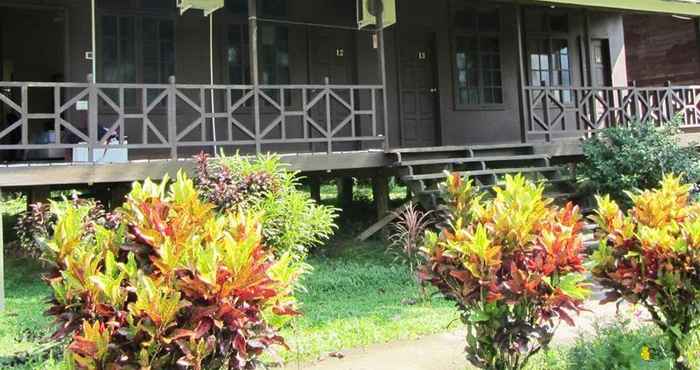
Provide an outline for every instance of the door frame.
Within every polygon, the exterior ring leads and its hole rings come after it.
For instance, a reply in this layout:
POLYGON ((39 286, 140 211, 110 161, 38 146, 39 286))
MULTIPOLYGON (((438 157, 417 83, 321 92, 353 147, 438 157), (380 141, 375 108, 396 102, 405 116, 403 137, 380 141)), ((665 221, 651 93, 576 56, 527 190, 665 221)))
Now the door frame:
POLYGON ((610 38, 605 38, 591 37, 589 45, 590 50, 590 54, 589 67, 591 71, 591 80, 590 82, 591 86, 599 87, 596 82, 596 78, 594 74, 594 69, 596 65, 595 57, 595 50, 594 43, 599 42, 601 43, 601 49, 602 53, 601 57, 603 58, 604 68, 606 68, 605 74, 606 84, 608 81, 610 86, 614 85, 613 84, 613 80, 612 63, 610 45, 610 38))
POLYGON ((395 48, 397 89, 397 105, 399 116, 398 129, 400 138, 399 143, 399 147, 406 147, 406 142, 404 132, 404 117, 402 91, 403 83, 402 83, 401 52, 401 47, 403 39, 401 36, 411 32, 416 33, 429 34, 429 38, 431 45, 431 51, 433 56, 432 65, 432 69, 433 79, 436 91, 433 95, 435 120, 434 134, 434 146, 442 146, 442 121, 440 99, 439 78, 439 57, 437 45, 437 30, 431 27, 421 27, 406 25, 405 27, 397 29, 395 33, 395 48))

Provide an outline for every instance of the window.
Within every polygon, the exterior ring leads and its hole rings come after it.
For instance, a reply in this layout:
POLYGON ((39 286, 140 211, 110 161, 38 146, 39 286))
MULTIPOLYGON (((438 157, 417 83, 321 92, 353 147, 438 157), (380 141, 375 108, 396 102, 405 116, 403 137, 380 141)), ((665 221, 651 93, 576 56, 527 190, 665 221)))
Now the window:
POLYGON ((134 16, 126 16, 106 15, 101 17, 101 52, 98 56, 101 66, 100 80, 105 82, 120 83, 134 83, 138 82, 151 83, 164 83, 168 81, 168 77, 175 73, 175 33, 173 19, 145 18, 134 16))
POLYGON ((174 26, 172 20, 163 20, 148 18, 143 18, 143 83, 160 83, 167 82, 169 77, 175 74, 175 43, 174 26))
POLYGON ((102 19, 102 47, 98 59, 102 61, 102 81, 107 82, 121 83, 128 82, 136 82, 136 34, 135 21, 133 17, 105 16, 102 19))
POLYGON ((260 29, 260 45, 259 49, 260 57, 260 70, 261 74, 260 78, 261 84, 284 84, 289 83, 289 63, 288 40, 288 31, 286 27, 263 25, 260 29))
MULTIPOLYGON (((100 82, 115 83, 167 83, 169 76, 175 75, 175 27, 172 19, 114 15, 103 15, 101 19, 101 46, 98 58, 101 68, 101 72, 98 77, 100 82)), ((126 89, 124 96, 126 107, 136 107, 140 105, 141 95, 137 89, 126 89)), ((117 103, 119 92, 115 89, 109 89, 104 92, 117 103)), ((147 101, 150 101, 160 94, 157 90, 148 91, 147 101)))
POLYGON ((482 105, 503 104, 501 64, 500 27, 500 10, 483 10, 465 9, 456 12, 454 18, 455 36, 454 41, 455 55, 456 107, 464 107, 482 105))
POLYGON ((568 40, 564 39, 544 38, 543 39, 531 38, 528 42, 528 50, 530 69, 531 73, 530 76, 531 84, 538 86, 571 86, 570 58, 568 44, 568 40))
MULTIPOLYGON (((289 74, 288 29, 282 26, 264 24, 259 27, 259 48, 260 84, 288 84, 290 79, 289 74)), ((226 58, 229 84, 250 84, 249 49, 249 38, 247 25, 231 25, 228 30, 227 40, 228 44, 226 58)))
MULTIPOLYGON (((569 22, 567 13, 549 12, 539 9, 529 9, 525 15, 527 35, 527 61, 529 69, 529 85, 538 86, 571 87, 571 59, 568 38, 569 22)), ((565 103, 571 102, 571 90, 556 91, 557 96, 565 103)))
POLYGON ((228 43, 227 52, 227 59, 228 81, 231 84, 250 84, 249 57, 249 42, 248 27, 243 25, 234 25, 229 27, 227 38, 228 43))

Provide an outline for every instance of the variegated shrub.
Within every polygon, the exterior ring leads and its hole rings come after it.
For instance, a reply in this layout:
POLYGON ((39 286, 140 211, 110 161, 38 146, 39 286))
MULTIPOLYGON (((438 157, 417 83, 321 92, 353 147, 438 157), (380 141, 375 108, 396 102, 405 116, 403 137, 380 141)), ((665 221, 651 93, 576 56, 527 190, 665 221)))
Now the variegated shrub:
POLYGON ((598 208, 594 218, 598 226, 599 247, 592 257, 592 274, 607 290, 606 301, 626 301, 643 305, 650 313, 654 321, 666 334, 673 345, 678 368, 687 368, 688 364, 683 359, 684 345, 692 331, 697 327, 700 314, 700 204, 690 200, 691 185, 682 184, 680 178, 668 175, 662 180, 658 189, 633 192, 628 192, 633 207, 625 214, 616 203, 607 196, 597 198, 598 208))
POLYGON ((288 256, 275 257, 269 247, 261 243, 261 225, 254 214, 215 212, 215 206, 202 200, 190 179, 180 173, 175 181, 136 183, 119 213, 123 221, 116 229, 108 229, 98 224, 88 233, 84 226, 89 207, 57 207, 58 220, 45 257, 51 264, 51 271, 45 278, 53 289, 52 306, 48 312, 55 316, 58 327, 55 338, 69 338, 66 360, 79 369, 170 369, 179 368, 202 369, 254 369, 262 353, 273 345, 285 345, 275 327, 296 313, 293 293, 298 278, 307 268, 288 256))
POLYGON ((436 286, 443 295, 456 303, 467 330, 467 357, 474 366, 489 369, 521 369, 530 357, 549 343, 553 335, 559 318, 573 326, 571 315, 579 312, 589 291, 584 274, 581 233, 582 219, 578 208, 570 204, 561 209, 551 206, 552 201, 543 197, 543 186, 534 184, 521 176, 507 177, 504 186, 495 188, 495 197, 488 199, 485 194, 479 194, 471 179, 467 181, 452 173, 447 179, 445 190, 450 223, 437 234, 428 231, 423 249, 427 260, 420 273, 420 277, 436 286))

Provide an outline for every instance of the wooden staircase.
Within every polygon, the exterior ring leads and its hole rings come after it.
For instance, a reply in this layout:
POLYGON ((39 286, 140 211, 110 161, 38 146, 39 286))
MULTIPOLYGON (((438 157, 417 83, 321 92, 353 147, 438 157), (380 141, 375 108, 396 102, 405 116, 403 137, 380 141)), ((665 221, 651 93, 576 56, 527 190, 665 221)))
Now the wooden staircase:
POLYGON ((573 190, 570 186, 570 179, 564 166, 554 164, 549 155, 535 153, 533 145, 521 144, 501 144, 499 145, 450 146, 399 149, 388 152, 395 157, 393 165, 397 170, 401 180, 408 186, 424 207, 433 208, 439 203, 438 184, 446 178, 446 171, 455 172, 473 179, 484 190, 490 189, 502 182, 505 175, 521 173, 531 179, 548 182, 547 196, 558 199, 567 199, 571 197, 573 190))

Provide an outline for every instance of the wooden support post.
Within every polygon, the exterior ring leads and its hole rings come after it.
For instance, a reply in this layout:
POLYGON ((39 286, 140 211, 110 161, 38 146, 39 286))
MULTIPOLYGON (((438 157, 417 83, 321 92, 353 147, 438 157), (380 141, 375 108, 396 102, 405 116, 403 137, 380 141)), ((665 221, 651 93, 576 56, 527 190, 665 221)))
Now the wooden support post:
POLYGON ((109 184, 92 184, 89 189, 93 199, 100 202, 106 209, 110 209, 111 199, 112 201, 111 189, 109 184))
POLYGON ((39 187, 34 187, 30 188, 27 192, 27 208, 29 211, 29 205, 37 203, 43 203, 45 204, 49 202, 51 193, 49 187, 41 186, 39 187))
POLYGON ((528 100, 526 96, 530 92, 526 91, 527 81, 527 77, 525 73, 525 69, 524 62, 525 58, 524 53, 523 37, 524 29, 522 22, 522 8, 520 4, 515 4, 516 14, 517 44, 518 76, 518 80, 520 89, 518 95, 520 104, 520 108, 519 112, 521 121, 521 141, 525 144, 528 140, 528 128, 527 117, 529 113, 528 110, 528 100))
POLYGON ((353 198, 353 194, 354 180, 352 177, 343 177, 338 179, 337 178, 338 201, 340 207, 344 208, 348 207, 352 205, 353 198))
POLYGON ((260 154, 262 150, 261 143, 261 130, 259 76, 258 40, 257 6, 257 0, 248 0, 249 25, 250 79, 253 86, 254 95, 253 98, 254 107, 253 111, 254 117, 253 116, 256 149, 256 153, 260 154))
POLYGON ((320 177, 316 176, 310 178, 309 187, 310 185, 310 195, 312 199, 318 203, 322 202, 321 201, 321 181, 320 177))
POLYGON ((123 205, 127 196, 131 190, 131 184, 127 183, 114 183, 110 185, 110 205, 104 205, 109 207, 109 210, 113 210, 123 205))
MULTIPOLYGON (((390 146, 389 134, 388 111, 387 77, 386 58, 385 41, 383 11, 383 5, 381 1, 375 1, 375 13, 377 18, 377 22, 376 26, 377 28, 379 67, 380 82, 382 86, 382 106, 384 133, 384 149, 388 150, 390 146)), ((376 111, 374 113, 376 116, 376 111)))
POLYGON ((372 178, 372 187, 374 203, 376 209, 377 215, 377 219, 380 220, 388 214, 389 210, 389 185, 388 178, 384 176, 377 175, 372 178))
MULTIPOLYGON (((4 235, 3 230, 4 228, 3 221, 4 223, 2 210, 0 213, 0 311, 5 311, 5 299, 4 276, 4 235)), ((2 201, 2 190, 0 187, 0 204, 2 201)))

